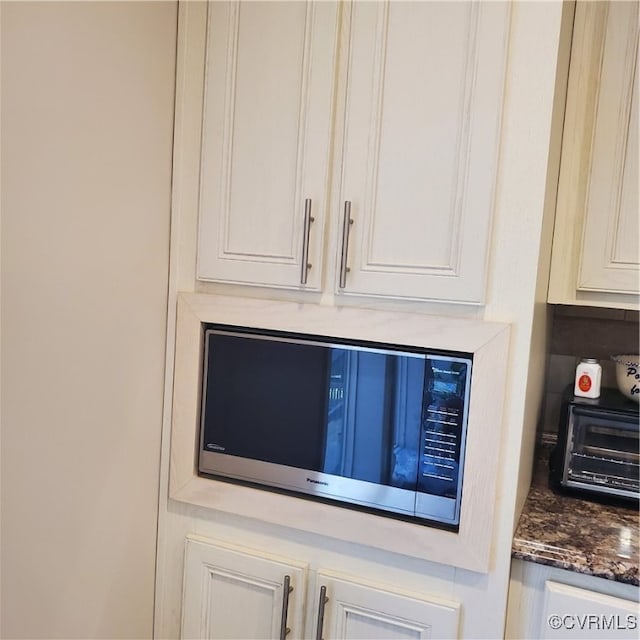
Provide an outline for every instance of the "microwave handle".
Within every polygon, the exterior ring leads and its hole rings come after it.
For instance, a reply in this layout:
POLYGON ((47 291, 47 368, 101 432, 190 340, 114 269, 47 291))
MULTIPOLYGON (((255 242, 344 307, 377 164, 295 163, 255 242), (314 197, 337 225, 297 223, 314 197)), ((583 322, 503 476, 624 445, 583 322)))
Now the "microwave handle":
POLYGON ((602 419, 606 419, 607 416, 614 416, 622 421, 633 425, 637 425, 637 418, 634 417, 612 412, 608 413, 601 410, 596 410, 586 407, 573 405, 571 410, 574 415, 602 419))

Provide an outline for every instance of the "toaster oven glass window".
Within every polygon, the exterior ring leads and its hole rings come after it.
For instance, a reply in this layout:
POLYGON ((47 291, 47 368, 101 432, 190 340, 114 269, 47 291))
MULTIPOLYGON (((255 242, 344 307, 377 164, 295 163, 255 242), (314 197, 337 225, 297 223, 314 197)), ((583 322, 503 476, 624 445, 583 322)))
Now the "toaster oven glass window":
POLYGON ((637 495, 639 486, 639 475, 640 463, 638 422, 633 419, 612 421, 603 414, 596 414, 574 406, 571 421, 571 446, 567 448, 567 463, 565 467, 565 479, 568 485, 575 484, 596 485, 612 493, 630 492, 637 495))

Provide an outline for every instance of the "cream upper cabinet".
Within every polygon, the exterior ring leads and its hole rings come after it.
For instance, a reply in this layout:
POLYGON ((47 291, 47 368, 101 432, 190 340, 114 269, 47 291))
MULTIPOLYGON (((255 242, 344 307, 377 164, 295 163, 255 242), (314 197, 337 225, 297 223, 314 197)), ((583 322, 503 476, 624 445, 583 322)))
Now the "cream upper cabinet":
POLYGON ((509 3, 443 2, 264 2, 214 2, 209 6, 206 50, 197 277, 202 280, 401 298, 483 303, 499 139, 509 12, 509 3))
POLYGON ((340 227, 350 235, 346 265, 350 271, 337 280, 344 292, 479 303, 483 301, 498 149, 508 11, 507 3, 427 2, 354 2, 351 12, 340 206, 353 222, 340 227))
POLYGON ((306 284, 307 288, 318 289, 321 283, 324 226, 327 202, 336 56, 338 6, 330 2, 212 2, 208 6, 200 190, 200 206, 197 275, 202 280, 294 287, 306 284), (304 257, 311 267, 301 270, 304 257))
POLYGON ((584 2, 577 5, 571 62, 557 212, 549 293, 549 302, 599 305, 627 308, 638 308, 640 288, 640 250, 638 184, 638 4, 634 2, 584 2))

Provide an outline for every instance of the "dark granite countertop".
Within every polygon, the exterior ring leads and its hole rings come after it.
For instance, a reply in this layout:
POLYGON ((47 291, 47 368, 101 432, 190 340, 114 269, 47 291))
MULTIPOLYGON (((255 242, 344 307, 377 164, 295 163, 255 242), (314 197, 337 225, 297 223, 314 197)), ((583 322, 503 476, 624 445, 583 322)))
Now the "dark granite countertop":
POLYGON ((638 586, 640 550, 639 543, 639 514, 636 508, 603 504, 585 499, 561 495, 549 488, 548 469, 548 457, 554 442, 548 440, 539 445, 531 488, 522 512, 513 540, 512 557, 638 586))

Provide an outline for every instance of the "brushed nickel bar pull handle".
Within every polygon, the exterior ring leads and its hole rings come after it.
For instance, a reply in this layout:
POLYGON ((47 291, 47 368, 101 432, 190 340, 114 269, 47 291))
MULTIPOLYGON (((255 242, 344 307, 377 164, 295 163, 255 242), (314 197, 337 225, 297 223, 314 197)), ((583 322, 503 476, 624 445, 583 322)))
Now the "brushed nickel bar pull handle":
POLYGON ((318 619, 317 623, 316 636, 315 640, 323 640, 323 628, 324 622, 325 606, 329 599, 326 595, 327 590, 326 586, 321 586, 318 607, 318 619))
POLYGON ((289 575, 285 575, 283 583, 283 600, 281 616, 281 623, 279 640, 284 640, 291 629, 287 627, 289 595, 293 590, 293 588, 290 584, 291 579, 289 575))
POLYGON ((311 216, 312 199, 308 198, 305 199, 304 216, 303 245, 302 249, 301 272, 301 284, 306 286, 307 282, 308 271, 313 265, 308 261, 309 255, 310 226, 312 222, 314 222, 315 218, 311 216))
POLYGON ((353 223, 351 216, 351 201, 345 201, 344 208, 344 215, 342 233, 342 243, 340 269, 339 280, 339 287, 343 289, 346 285, 346 277, 349 270, 347 263, 349 239, 349 233, 350 227, 353 223))

